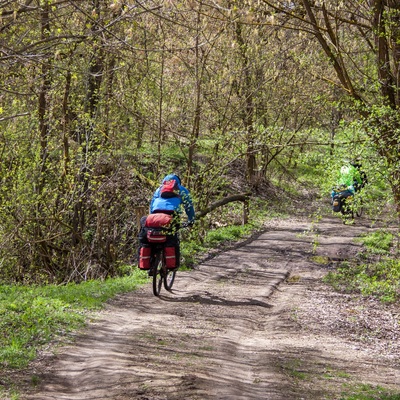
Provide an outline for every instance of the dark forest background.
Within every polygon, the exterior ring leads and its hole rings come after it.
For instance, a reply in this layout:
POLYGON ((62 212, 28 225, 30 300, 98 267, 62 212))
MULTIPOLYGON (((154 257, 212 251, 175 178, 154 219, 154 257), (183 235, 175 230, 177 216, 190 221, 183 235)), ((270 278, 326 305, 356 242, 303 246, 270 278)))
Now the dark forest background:
MULTIPOLYGON (((400 213, 400 62, 400 6, 398 1, 266 1, 262 0, 214 1, 31 0, 15 1, 0 1, 0 274, 5 281, 66 282, 118 275, 120 265, 134 262, 138 215, 148 204, 151 194, 165 174, 176 171, 191 191, 198 211, 206 210, 214 202, 233 194, 251 192, 250 209, 263 208, 268 200, 268 188, 279 187, 288 195, 314 189, 328 198, 336 169, 346 160, 360 158, 369 177, 371 194, 379 193, 379 202, 373 205, 375 214, 388 202, 392 202, 400 213)), ((199 240, 217 217, 205 212, 197 233, 199 240)), ((224 223, 238 223, 237 215, 224 215, 224 223)))

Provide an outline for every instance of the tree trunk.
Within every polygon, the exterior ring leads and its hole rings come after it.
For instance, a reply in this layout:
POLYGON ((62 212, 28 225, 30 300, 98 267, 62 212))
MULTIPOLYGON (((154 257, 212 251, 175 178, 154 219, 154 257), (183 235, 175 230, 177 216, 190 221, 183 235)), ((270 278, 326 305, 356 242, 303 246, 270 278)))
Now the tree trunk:
MULTIPOLYGON (((79 136, 78 141, 82 149, 82 164, 78 178, 80 188, 78 198, 74 206, 73 227, 73 244, 76 245, 82 240, 82 235, 85 229, 86 224, 85 217, 88 193, 91 176, 91 168, 92 158, 97 150, 96 149, 100 142, 98 137, 96 137, 95 122, 100 95, 100 89, 103 77, 104 63, 104 51, 100 31, 100 25, 94 24, 92 26, 93 43, 92 46, 92 57, 89 68, 88 73, 87 92, 85 102, 84 112, 89 118, 83 122, 84 127, 83 131, 83 135, 79 136)), ((100 0, 93 0, 93 8, 100 17, 100 0)))
POLYGON ((247 168, 246 175, 249 183, 251 184, 255 183, 257 165, 254 142, 254 128, 253 124, 254 112, 254 101, 253 97, 254 95, 252 86, 251 71, 250 72, 251 64, 247 54, 247 45, 243 37, 242 25, 240 22, 236 22, 235 30, 236 40, 239 46, 239 52, 241 57, 243 74, 244 74, 243 85, 242 90, 239 89, 238 94, 244 104, 242 115, 242 119, 246 136, 247 145, 246 156, 246 164, 247 168))
POLYGON ((188 186, 191 187, 191 182, 193 171, 193 161, 200 132, 201 104, 201 96, 202 86, 201 82, 202 76, 202 63, 199 46, 201 30, 201 2, 199 8, 197 11, 196 27, 195 50, 195 101, 194 114, 192 132, 190 140, 188 156, 187 174, 186 181, 188 186))
MULTIPOLYGON (((48 244, 44 237, 41 221, 43 217, 43 203, 40 198, 46 183, 47 176, 47 166, 49 131, 49 113, 47 100, 51 85, 51 65, 50 58, 46 57, 42 62, 42 68, 41 72, 43 78, 39 95, 39 106, 38 111, 40 138, 40 167, 37 185, 35 186, 36 193, 39 197, 39 201, 35 204, 36 210, 36 219, 34 223, 35 258, 38 265, 42 264, 47 270, 51 270, 51 258, 49 255, 48 244)), ((45 1, 41 10, 41 39, 46 40, 50 33, 50 22, 49 15, 50 9, 49 2, 45 1)))

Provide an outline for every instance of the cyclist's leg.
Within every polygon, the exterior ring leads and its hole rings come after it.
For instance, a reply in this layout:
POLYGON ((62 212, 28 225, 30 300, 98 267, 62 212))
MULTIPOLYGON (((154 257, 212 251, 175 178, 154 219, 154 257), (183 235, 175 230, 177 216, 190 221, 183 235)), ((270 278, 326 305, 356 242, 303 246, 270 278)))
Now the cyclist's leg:
POLYGON ((353 210, 353 200, 354 192, 350 190, 346 190, 341 193, 342 197, 342 205, 341 210, 343 218, 343 221, 345 224, 350 222, 353 221, 354 217, 353 210))

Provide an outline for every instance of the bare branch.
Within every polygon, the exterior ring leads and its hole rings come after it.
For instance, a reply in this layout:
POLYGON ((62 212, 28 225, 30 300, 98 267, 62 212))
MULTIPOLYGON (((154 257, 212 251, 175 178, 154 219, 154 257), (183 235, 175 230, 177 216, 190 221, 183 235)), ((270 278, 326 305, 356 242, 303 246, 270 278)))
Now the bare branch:
POLYGON ((22 116, 30 115, 29 111, 24 113, 16 114, 11 116, 0 118, 0 122, 1 122, 12 119, 22 116))

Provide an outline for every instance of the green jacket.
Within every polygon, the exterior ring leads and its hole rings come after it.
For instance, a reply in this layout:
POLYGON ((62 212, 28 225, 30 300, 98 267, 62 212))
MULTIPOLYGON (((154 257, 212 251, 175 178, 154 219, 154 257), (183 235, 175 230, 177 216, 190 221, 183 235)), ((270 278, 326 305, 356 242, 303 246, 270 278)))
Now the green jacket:
POLYGON ((362 181, 359 170, 353 166, 349 164, 342 167, 339 173, 338 182, 339 185, 352 186, 356 183, 360 184, 363 182, 362 181))

